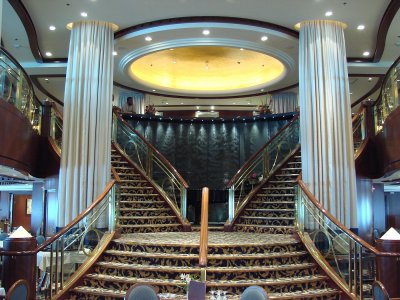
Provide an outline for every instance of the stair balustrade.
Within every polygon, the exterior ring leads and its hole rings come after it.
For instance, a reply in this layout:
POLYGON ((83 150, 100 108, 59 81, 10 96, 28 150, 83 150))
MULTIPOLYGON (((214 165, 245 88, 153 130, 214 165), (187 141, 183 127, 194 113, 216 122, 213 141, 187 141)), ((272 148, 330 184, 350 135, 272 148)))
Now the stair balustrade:
POLYGON ((56 108, 54 103, 53 103, 51 111, 50 130, 50 136, 54 143, 59 153, 61 153, 62 145, 63 124, 63 117, 60 112, 56 108))
POLYGON ((58 293, 68 289, 84 271, 85 263, 90 260, 101 252, 99 249, 112 237, 116 224, 116 204, 115 200, 116 196, 116 180, 111 180, 107 185, 104 190, 90 206, 67 225, 49 239, 35 249, 30 251, 8 251, 0 250, 0 255, 13 257, 17 259, 22 256, 36 256, 38 269, 41 271, 38 275, 39 281, 36 286, 36 282, 32 282, 30 288, 51 298, 58 293))
POLYGON ((159 151, 152 145, 140 134, 135 130, 124 120, 123 120, 118 111, 114 111, 113 118, 113 122, 112 139, 137 166, 142 169, 149 178, 155 182, 180 211, 182 217, 186 219, 187 203, 187 192, 188 184, 177 171, 159 151))
POLYGON ((296 151, 299 145, 300 132, 299 129, 299 117, 297 114, 293 119, 280 130, 262 147, 250 158, 234 176, 227 185, 227 189, 229 189, 229 215, 228 220, 232 221, 236 211, 240 210, 245 200, 254 188, 262 181, 266 180, 273 172, 279 168, 286 159, 296 151))
POLYGON ((313 196, 306 186, 300 178, 298 180, 296 203, 296 227, 300 234, 306 241, 308 240, 312 247, 318 251, 322 260, 322 265, 329 265, 331 269, 327 268, 324 270, 335 277, 335 273, 339 275, 341 279, 337 283, 349 293, 362 300, 365 295, 371 296, 371 292, 372 284, 375 279, 377 258, 382 257, 393 258, 394 262, 400 259, 400 253, 381 252, 363 240, 338 221, 330 212, 323 208, 319 201, 313 196))
POLYGON ((366 109, 365 107, 361 107, 361 108, 352 119, 353 136, 354 150, 355 155, 357 154, 367 137, 366 118, 366 109))

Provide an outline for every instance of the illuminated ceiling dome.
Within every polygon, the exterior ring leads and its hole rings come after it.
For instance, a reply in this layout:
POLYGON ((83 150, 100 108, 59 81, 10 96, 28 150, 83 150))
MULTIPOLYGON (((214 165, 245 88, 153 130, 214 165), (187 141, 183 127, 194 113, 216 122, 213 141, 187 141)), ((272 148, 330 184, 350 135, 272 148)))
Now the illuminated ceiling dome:
POLYGON ((285 66, 278 59, 266 54, 241 48, 213 46, 197 46, 195 47, 184 47, 159 51, 141 57, 133 62, 129 69, 129 75, 136 81, 153 88, 176 92, 207 93, 227 93, 249 91, 266 87, 282 78, 285 73, 285 66))

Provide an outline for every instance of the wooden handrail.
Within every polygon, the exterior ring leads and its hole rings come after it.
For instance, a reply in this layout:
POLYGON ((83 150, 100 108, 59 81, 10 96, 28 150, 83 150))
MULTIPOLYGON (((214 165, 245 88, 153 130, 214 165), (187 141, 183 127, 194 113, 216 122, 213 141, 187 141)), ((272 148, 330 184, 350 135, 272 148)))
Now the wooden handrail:
POLYGON ((163 155, 150 143, 138 132, 127 122, 122 118, 119 110, 114 108, 113 112, 118 119, 125 125, 143 141, 146 145, 146 146, 150 148, 156 156, 160 159, 175 176, 182 185, 187 189, 189 186, 187 183, 179 173, 163 155))
POLYGON ((400 253, 386 252, 381 252, 377 249, 362 239, 347 228, 328 211, 325 209, 309 190, 305 184, 302 180, 300 176, 297 178, 297 182, 302 191, 305 193, 309 200, 313 203, 316 208, 320 211, 334 224, 344 232, 351 238, 377 256, 381 256, 400 257, 400 253))
POLYGON ((122 182, 121 181, 120 177, 118 173, 112 165, 111 167, 111 171, 116 182, 118 183, 122 182))
POLYGON ((48 139, 48 141, 50 145, 53 150, 58 156, 59 157, 61 157, 61 150, 55 142, 54 139, 49 136, 48 139))
POLYGON ((17 256, 26 255, 33 255, 38 253, 38 252, 43 250, 68 231, 79 222, 93 210, 106 196, 114 185, 116 181, 112 179, 107 185, 104 190, 96 199, 93 203, 89 206, 80 214, 76 217, 65 227, 64 227, 58 232, 49 239, 35 249, 27 251, 8 251, 0 250, 0 255, 13 255, 17 256))
POLYGON ((57 118, 59 118, 62 122, 63 120, 63 116, 59 110, 57 108, 54 102, 52 102, 52 109, 54 112, 57 118))
POLYGON ((359 110, 357 112, 352 118, 352 124, 354 124, 361 115, 365 113, 366 108, 363 106, 361 106, 359 110))
POLYGON ((281 132, 282 132, 299 118, 299 114, 296 114, 291 120, 291 121, 284 126, 277 132, 273 135, 273 137, 269 139, 267 143, 262 146, 258 151, 249 158, 237 172, 228 183, 226 187, 228 189, 232 186, 237 179, 244 170, 246 170, 253 160, 281 134, 281 132))
POLYGON ((208 210, 209 194, 209 190, 206 186, 202 190, 201 218, 200 237, 199 261, 199 266, 201 267, 205 267, 207 266, 208 244, 208 210))

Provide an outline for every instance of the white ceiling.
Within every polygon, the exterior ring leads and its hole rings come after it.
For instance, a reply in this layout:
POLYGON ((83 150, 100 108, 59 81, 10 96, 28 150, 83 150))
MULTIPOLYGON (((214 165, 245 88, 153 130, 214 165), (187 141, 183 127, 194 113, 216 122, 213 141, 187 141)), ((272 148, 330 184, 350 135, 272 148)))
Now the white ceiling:
MULTIPOLYGON (((50 94, 61 100, 63 96, 65 62, 37 62, 32 52, 32 42, 37 38, 38 49, 46 61, 45 52, 50 50, 55 58, 65 59, 68 55, 69 32, 65 27, 67 23, 82 19, 80 12, 84 11, 88 13, 87 19, 108 21, 117 24, 121 30, 148 22, 154 22, 165 19, 188 17, 208 17, 213 16, 250 19, 252 26, 239 29, 232 25, 221 26, 212 22, 206 23, 213 30, 207 42, 218 43, 228 40, 236 43, 261 48, 266 52, 277 51, 293 60, 296 68, 284 80, 274 85, 271 90, 284 88, 297 83, 298 39, 275 28, 279 27, 290 34, 294 29, 294 25, 300 21, 312 19, 325 19, 325 11, 332 11, 333 15, 327 18, 341 21, 349 25, 345 31, 347 58, 360 58, 361 62, 349 62, 349 73, 357 75, 350 78, 351 98, 353 102, 369 92, 378 79, 374 75, 370 81, 359 74, 385 74, 388 68, 400 54, 400 14, 398 10, 391 22, 384 45, 384 50, 381 58, 375 62, 363 61, 373 59, 379 41, 378 30, 384 18, 384 14, 391 2, 390 0, 263 0, 171 0, 167 1, 157 0, 56 0, 12 0, 13 7, 7 0, 3 2, 3 23, 2 38, 4 46, 24 67, 30 75, 39 75, 38 80, 42 90, 37 89, 39 98, 43 99, 50 94), (34 28, 29 38, 23 23, 14 10, 16 4, 23 4, 34 28), (270 39, 265 43, 259 41, 258 34, 266 32, 270 39), (359 31, 355 28, 361 24, 365 25, 365 30, 359 31), (363 57, 364 50, 370 52, 369 57, 363 57), (58 28, 54 31, 49 30, 50 24, 58 28), (59 77, 49 77, 49 81, 45 83, 44 78, 50 75, 59 77), (261 26, 257 27, 255 21, 262 21, 261 26), (268 29, 266 23, 272 24, 268 29)), ((158 45, 162 45, 166 48, 183 41, 205 41, 205 37, 201 35, 202 23, 180 24, 172 28, 165 26, 152 27, 145 30, 136 29, 135 34, 125 35, 115 40, 115 48, 118 52, 115 61, 114 80, 121 84, 145 90, 146 88, 132 81, 119 66, 122 59, 134 51, 143 48, 153 49, 158 45), (153 40, 151 48, 144 38, 147 33, 152 33, 153 40)), ((205 100, 181 98, 170 102, 176 105, 194 105, 205 100)), ((214 104, 228 105, 232 100, 214 100, 214 104)), ((165 97, 153 97, 161 102, 156 104, 165 105, 165 97)), ((248 97, 241 100, 243 105, 248 104, 248 97)), ((399 0, 393 0, 397 10, 399 0)))

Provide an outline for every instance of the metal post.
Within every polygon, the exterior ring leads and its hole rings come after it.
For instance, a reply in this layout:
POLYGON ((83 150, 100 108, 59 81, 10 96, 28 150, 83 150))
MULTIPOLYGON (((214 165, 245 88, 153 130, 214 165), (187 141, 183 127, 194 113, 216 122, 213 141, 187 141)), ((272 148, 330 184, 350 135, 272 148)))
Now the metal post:
POLYGON ((235 211, 234 212, 235 200, 235 189, 233 184, 229 189, 228 202, 228 220, 231 222, 233 219, 235 211))
POLYGON ((180 204, 181 215, 185 220, 187 216, 187 191, 185 187, 181 187, 181 191, 180 192, 181 195, 180 204))

